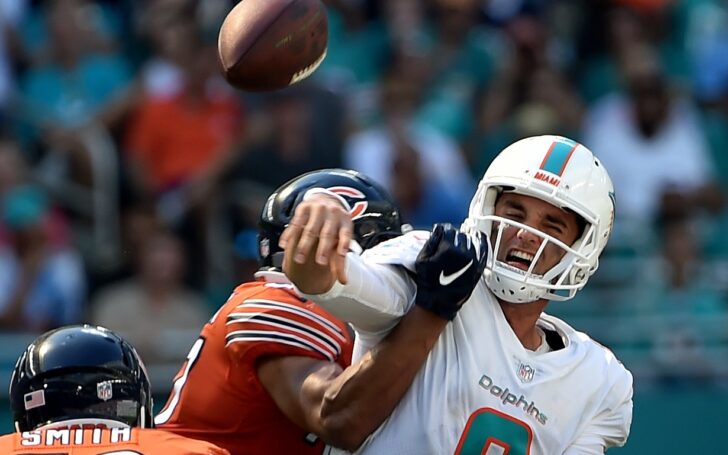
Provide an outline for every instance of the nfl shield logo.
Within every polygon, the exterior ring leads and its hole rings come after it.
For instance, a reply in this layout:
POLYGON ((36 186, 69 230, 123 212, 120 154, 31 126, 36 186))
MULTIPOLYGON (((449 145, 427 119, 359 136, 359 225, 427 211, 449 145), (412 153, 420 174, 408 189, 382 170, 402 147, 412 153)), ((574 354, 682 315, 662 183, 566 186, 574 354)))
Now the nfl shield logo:
POLYGON ((518 370, 518 376, 521 381, 525 383, 529 382, 533 379, 534 373, 534 368, 529 365, 522 363, 520 363, 518 370))
POLYGON ((111 381, 105 381, 97 384, 97 394, 98 398, 104 401, 107 401, 113 397, 113 389, 111 381))

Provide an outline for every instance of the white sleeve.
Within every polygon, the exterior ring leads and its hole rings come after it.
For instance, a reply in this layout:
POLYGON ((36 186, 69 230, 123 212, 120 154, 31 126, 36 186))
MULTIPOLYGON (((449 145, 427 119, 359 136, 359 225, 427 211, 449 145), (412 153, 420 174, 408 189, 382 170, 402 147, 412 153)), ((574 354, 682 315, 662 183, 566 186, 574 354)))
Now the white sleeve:
POLYGON ((336 317, 350 323, 357 332, 387 332, 392 329, 413 304, 417 286, 402 268, 391 265, 366 263, 361 256, 349 252, 346 263, 346 271, 348 282, 345 286, 337 281, 331 289, 325 293, 316 295, 302 294, 307 298, 315 302, 336 317))
POLYGON ((383 337, 413 305, 417 285, 406 270, 413 270, 416 257, 429 236, 429 232, 413 231, 382 243, 367 251, 361 256, 351 253, 347 254, 346 267, 348 282, 345 286, 337 281, 330 290, 322 294, 302 294, 307 298, 315 302, 335 316, 350 323, 359 335, 370 334, 377 338, 383 337))
POLYGON ((627 370, 623 369, 624 374, 619 382, 613 385, 604 409, 592 419, 564 453, 564 455, 603 455, 608 448, 623 446, 629 435, 631 425, 633 404, 632 399, 633 391, 631 374, 627 370))

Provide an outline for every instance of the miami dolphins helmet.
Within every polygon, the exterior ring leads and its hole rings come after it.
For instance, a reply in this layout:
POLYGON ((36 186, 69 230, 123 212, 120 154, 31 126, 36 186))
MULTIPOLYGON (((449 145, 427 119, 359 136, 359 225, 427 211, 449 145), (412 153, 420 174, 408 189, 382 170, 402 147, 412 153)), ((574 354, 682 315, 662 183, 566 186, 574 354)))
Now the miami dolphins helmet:
POLYGON ((526 303, 541 299, 554 300, 567 300, 573 298, 598 268, 599 257, 606 245, 612 229, 615 207, 614 191, 610 177, 601 163, 588 148, 568 138, 557 136, 537 136, 520 140, 505 148, 494 160, 487 170, 470 205, 469 214, 463 225, 464 230, 480 230, 489 236, 489 254, 485 274, 486 283, 499 299, 514 303, 526 303), (571 245, 567 245, 550 235, 532 227, 495 215, 495 203, 503 192, 512 192, 540 199, 560 208, 572 211, 584 221, 582 235, 571 245), (527 270, 522 270, 497 259, 503 233, 508 226, 523 229, 541 238, 541 244, 527 270), (541 275, 534 273, 534 268, 548 243, 554 244, 566 251, 560 262, 541 275))

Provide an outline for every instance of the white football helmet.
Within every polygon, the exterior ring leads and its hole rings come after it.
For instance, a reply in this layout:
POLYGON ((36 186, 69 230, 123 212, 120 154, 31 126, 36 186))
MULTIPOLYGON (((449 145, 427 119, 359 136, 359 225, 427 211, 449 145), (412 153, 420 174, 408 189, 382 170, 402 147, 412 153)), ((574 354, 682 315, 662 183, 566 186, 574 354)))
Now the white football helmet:
POLYGON ((558 136, 538 136, 520 140, 504 149, 489 166, 470 205, 469 214, 463 225, 465 231, 478 230, 489 235, 489 255, 485 273, 486 283, 499 299, 514 303, 526 303, 541 299, 556 300, 570 300, 586 283, 588 279, 598 268, 598 259, 610 236, 614 214, 614 195, 612 182, 605 168, 589 149, 569 139, 558 136), (541 231, 515 221, 494 215, 495 202, 499 194, 507 191, 534 197, 550 203, 555 206, 573 211, 585 221, 583 235, 572 245, 568 245, 541 231), (526 230, 542 238, 541 244, 527 271, 517 268, 496 259, 504 229, 510 226, 526 230), (533 269, 549 241, 567 251, 560 262, 542 275, 533 274, 533 269))

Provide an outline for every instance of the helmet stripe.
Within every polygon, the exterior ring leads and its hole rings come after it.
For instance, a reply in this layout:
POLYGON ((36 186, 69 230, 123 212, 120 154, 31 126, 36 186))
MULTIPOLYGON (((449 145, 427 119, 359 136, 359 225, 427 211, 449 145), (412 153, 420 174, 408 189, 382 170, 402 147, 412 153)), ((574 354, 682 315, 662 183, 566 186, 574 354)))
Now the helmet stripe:
POLYGON ((553 174, 561 176, 567 165, 574 151, 579 145, 577 142, 564 138, 558 141, 554 141, 541 164, 540 169, 553 174))

